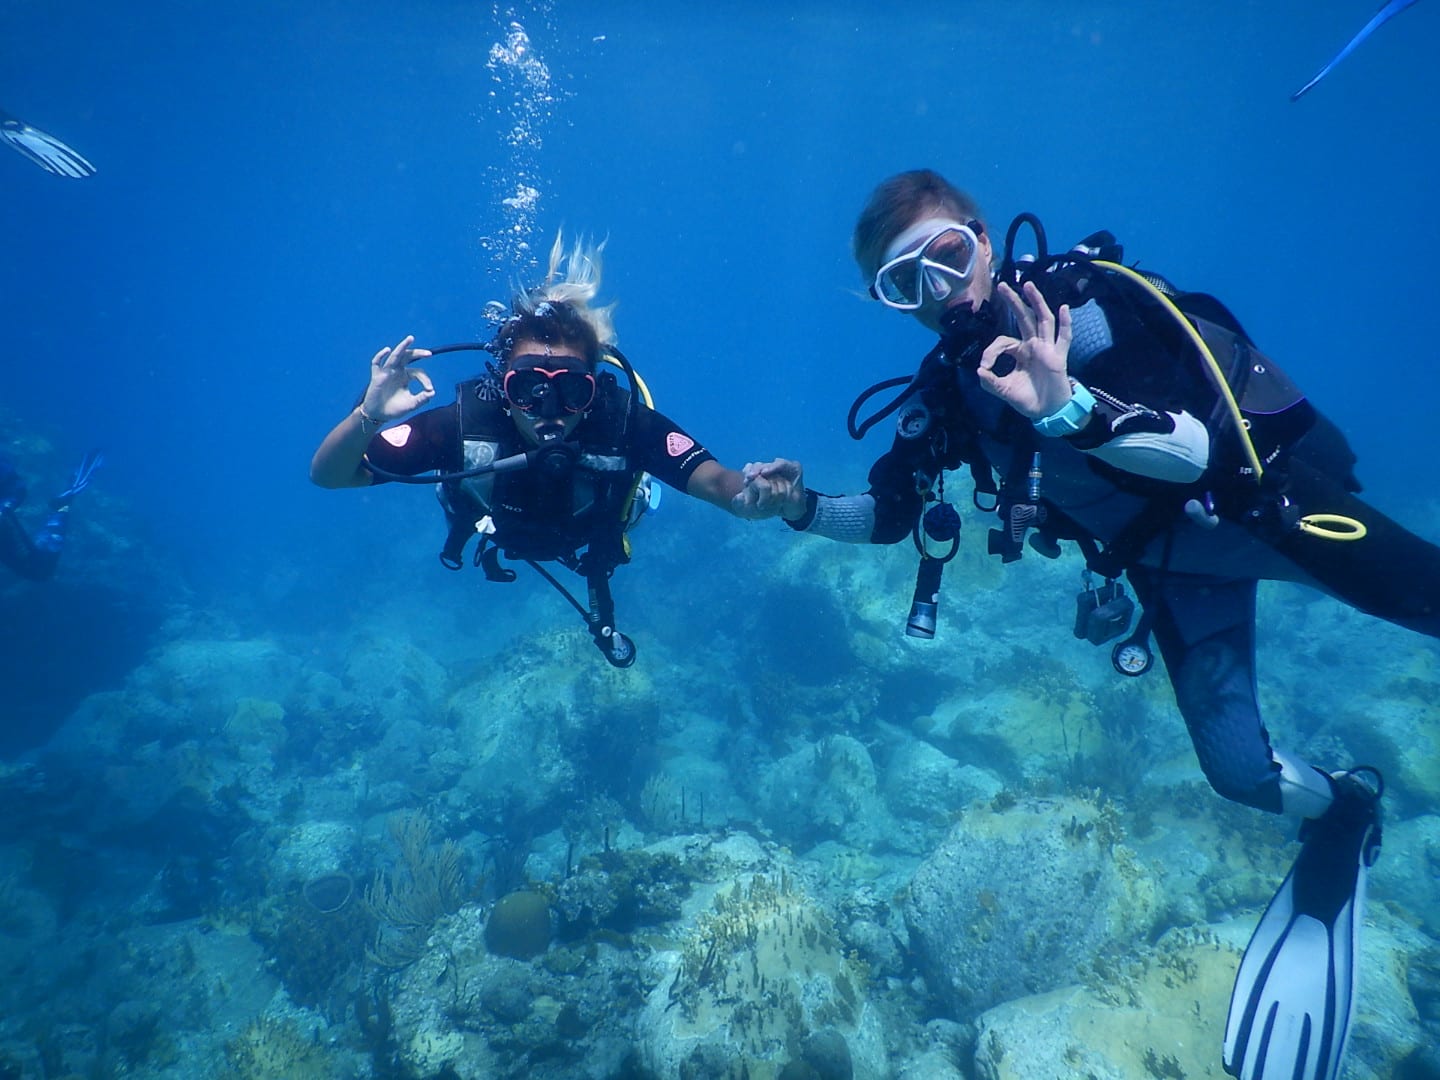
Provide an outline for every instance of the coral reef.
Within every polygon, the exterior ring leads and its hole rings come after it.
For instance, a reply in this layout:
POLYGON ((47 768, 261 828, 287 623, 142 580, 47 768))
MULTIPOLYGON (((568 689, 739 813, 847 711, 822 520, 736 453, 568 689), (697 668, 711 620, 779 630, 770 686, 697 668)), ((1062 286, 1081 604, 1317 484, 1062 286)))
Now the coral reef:
POLYGON ((1155 871, 1141 863, 1120 840, 1120 819, 1112 806, 1070 799, 1024 800, 999 813, 987 807, 972 808, 914 874, 905 903, 905 918, 929 987, 955 1017, 964 1018, 1006 1000, 1071 984, 1091 958, 1112 945, 1146 938, 1160 913, 1162 889, 1155 871))
MULTIPOLYGON (((1047 640, 1074 591, 1073 568, 1029 559, 1006 579, 1058 602, 1017 605, 990 565, 963 555, 947 573, 971 586, 942 607, 942 635, 919 645, 898 629, 915 568, 909 554, 791 545, 756 531, 734 555, 737 572, 766 583, 777 573, 810 575, 758 606, 720 580, 688 581, 684 610, 657 588, 626 599, 642 634, 643 666, 618 672, 596 662, 581 629, 517 630, 480 658, 384 627, 338 627, 321 637, 241 636, 220 617, 189 617, 117 686, 84 699, 34 759, 0 766, 0 1066, 27 1076, 330 1076, 377 1080, 614 1080, 619 1077, 950 1080, 1033 1075, 1203 1076, 1243 938, 1295 854, 1291 825, 1222 800, 1205 786, 1163 679, 1119 683, 1088 644, 1047 640), (785 649, 806 627, 780 617, 789 604, 824 618, 792 672, 785 649)), ((1274 624, 1273 728, 1320 762, 1373 756, 1390 774, 1384 856, 1373 872, 1362 1011, 1352 1045, 1357 1076, 1422 1069, 1439 1024, 1434 866, 1440 846, 1427 697, 1438 662, 1401 635, 1382 657, 1351 647, 1360 623, 1280 589, 1261 601, 1296 621, 1274 624), (1294 707, 1321 667, 1350 683, 1313 722, 1294 707)))
POLYGON ((749 874, 729 886, 714 890, 710 906, 697 914, 679 952, 661 959, 663 974, 640 1020, 643 1060, 661 1078, 709 1074, 719 1064, 725 1070, 714 1075, 747 1075, 759 1079, 799 1074, 797 1048, 816 1038, 836 1046, 851 1067, 845 1074, 861 1078, 884 1076, 877 1016, 869 1004, 868 974, 863 964, 848 958, 828 916, 807 894, 783 861, 774 860, 765 872, 749 874))
POLYGON ((527 961, 542 953, 548 948, 552 935, 550 902, 544 894, 531 890, 520 890, 506 895, 496 902, 486 923, 485 942, 491 953, 527 961))
MULTIPOLYGON (((1133 945, 1129 956, 1094 969, 1083 986, 1067 986, 992 1007, 979 1018, 975 1070, 984 1080, 1024 1080, 1033 1076, 1202 1077, 1216 1072, 1233 975, 1253 924, 1249 920, 1167 932, 1153 947, 1133 945)), ((1361 971, 1361 1007, 1352 1037, 1349 1069, 1357 1075, 1389 1076, 1417 1045, 1414 1021, 1402 1015, 1387 1023, 1364 1002, 1396 1003, 1407 998, 1403 986, 1404 956, 1415 944, 1414 932, 1384 919, 1381 924, 1368 927, 1365 942, 1367 962, 1361 971)))
POLYGON ((400 967, 417 959, 429 932, 439 918, 458 911, 465 891, 459 846, 448 840, 437 846, 431 844, 431 824, 420 812, 406 812, 393 815, 389 831, 398 853, 399 864, 387 874, 378 871, 371 885, 365 890, 364 905, 378 925, 373 946, 366 952, 371 960, 385 967, 400 967))
POLYGON ((226 1045, 225 1069, 219 1076, 224 1080, 331 1080, 336 1076, 338 1063, 326 1047, 307 1037, 290 1021, 267 1018, 256 1019, 238 1036, 226 1045))

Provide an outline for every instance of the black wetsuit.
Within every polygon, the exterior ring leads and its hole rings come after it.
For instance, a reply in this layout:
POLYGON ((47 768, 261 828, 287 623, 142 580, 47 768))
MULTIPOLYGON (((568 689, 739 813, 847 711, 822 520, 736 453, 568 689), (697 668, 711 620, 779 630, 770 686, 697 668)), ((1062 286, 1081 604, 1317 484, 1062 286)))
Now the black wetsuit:
POLYGON ((62 550, 63 534, 49 522, 33 539, 22 525, 13 509, 0 509, 0 562, 21 576, 34 581, 45 581, 53 576, 62 550))
POLYGON ((0 562, 24 578, 36 581, 47 580, 53 576, 63 547, 67 514, 57 508, 33 537, 19 520, 16 509, 25 498, 26 488, 8 457, 0 454, 0 562))
MULTIPOLYGON (((1281 811, 1280 774, 1258 706, 1255 667, 1255 604, 1258 579, 1293 580, 1317 587, 1361 610, 1427 635, 1440 637, 1440 551, 1356 498, 1349 450, 1336 430, 1316 415, 1312 429, 1272 462, 1267 498, 1235 476, 1238 443, 1210 434, 1209 467, 1195 483, 1172 483, 1130 475, 1083 452, 1104 441, 1117 417, 1112 402, 1137 403, 1153 411, 1155 432, 1175 428, 1167 413, 1210 418, 1217 398, 1175 318, 1084 266, 1040 275, 1037 282, 1053 309, 1096 302, 1105 319, 1078 317, 1069 374, 1103 398, 1090 427, 1068 438, 1044 438, 1028 421, 982 388, 973 368, 946 367, 946 377, 919 393, 930 418, 929 430, 897 439, 869 474, 875 517, 871 543, 893 543, 908 537, 925 505, 914 479, 965 463, 987 462, 1021 492, 1034 451, 1042 457, 1042 502, 1059 537, 1115 544, 1150 622, 1203 771, 1220 795, 1267 811, 1281 811), (1280 492, 1303 514, 1342 514, 1366 525, 1364 540, 1338 542, 1267 523, 1280 492), (1209 492, 1220 507, 1221 523, 1208 531, 1183 514, 1185 499, 1209 492), (1077 328, 1101 324, 1109 333, 1082 343, 1077 328), (1255 509, 1260 526, 1244 523, 1255 509)), ((1234 322, 1215 301, 1204 298, 1211 319, 1234 322)))
MULTIPOLYGON (((550 478, 535 469, 496 474, 486 499, 496 524, 495 543, 516 558, 549 559, 569 554, 592 540, 596 524, 589 515, 573 513, 573 476, 550 478)), ((373 437, 367 450, 367 459, 386 472, 415 476, 426 472, 455 473, 465 468, 459 404, 451 404, 422 413, 373 437)), ((627 476, 642 470, 675 489, 684 492, 694 471, 714 455, 664 415, 642 406, 624 435, 622 448, 627 476)), ((523 450, 518 433, 496 406, 495 436, 501 457, 523 450)), ((587 417, 572 434, 570 441, 584 448, 594 419, 587 417)))

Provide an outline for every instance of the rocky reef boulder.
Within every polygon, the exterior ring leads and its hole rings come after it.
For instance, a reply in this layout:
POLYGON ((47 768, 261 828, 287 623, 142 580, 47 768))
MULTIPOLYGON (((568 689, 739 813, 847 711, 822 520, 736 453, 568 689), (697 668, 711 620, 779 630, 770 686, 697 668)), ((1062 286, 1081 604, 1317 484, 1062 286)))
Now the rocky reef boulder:
POLYGON ((678 950, 657 953, 652 964, 656 978, 636 1025, 641 1063, 658 1079, 746 1076, 759 1080, 801 1076, 838 1080, 873 1080, 889 1075, 879 1013, 869 998, 868 972, 845 954, 828 913, 806 891, 787 857, 747 837, 735 837, 711 849, 708 860, 716 878, 687 901, 678 950))
POLYGON ((649 674, 638 667, 619 671, 595 661, 581 632, 568 629, 535 635, 459 689, 449 699, 449 723, 454 732, 454 748, 465 765, 454 796, 473 814, 516 820, 540 813, 548 806, 568 800, 577 775, 600 777, 603 792, 619 799, 634 786, 638 760, 650 752, 659 719, 659 705, 649 674))
POLYGON ((878 792, 878 771, 864 743, 848 735, 835 735, 802 744, 764 769, 758 778, 756 800, 764 821, 775 833, 797 843, 810 844, 840 838, 856 846, 869 847, 886 834, 889 814, 878 792))
MULTIPOLYGON (((1218 1074, 1230 993, 1240 957, 1254 924, 1253 917, 1209 926, 1168 931, 1153 947, 1139 949, 1126 960, 1091 972, 1085 983, 998 1005, 979 1017, 974 1075, 982 1080, 1021 1080, 1041 1076, 1091 1076, 1101 1080, 1120 1080, 1131 1077, 1198 1077, 1218 1074)), ((1358 1078, 1410 1075, 1396 1070, 1424 1039, 1405 982, 1406 957, 1420 939, 1416 932, 1382 915, 1379 925, 1367 925, 1362 950, 1360 1000, 1344 1073, 1358 1078)))
POLYGON ((1149 934, 1161 908, 1162 894, 1156 877, 1121 841, 1120 819, 1114 808, 1072 798, 994 802, 973 807, 914 874, 904 908, 913 951, 931 990, 957 1018, 967 1018, 998 1003, 1076 983, 1098 955, 1111 946, 1127 947, 1149 934))

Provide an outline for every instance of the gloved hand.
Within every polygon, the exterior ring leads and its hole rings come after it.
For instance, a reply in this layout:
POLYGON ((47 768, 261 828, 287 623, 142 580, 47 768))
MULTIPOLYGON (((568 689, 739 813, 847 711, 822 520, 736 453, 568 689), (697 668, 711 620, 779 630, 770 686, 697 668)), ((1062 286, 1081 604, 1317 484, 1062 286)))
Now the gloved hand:
POLYGON ((75 472, 69 487, 51 500, 50 505, 52 510, 65 510, 74 498, 89 485, 94 470, 103 464, 104 458, 102 451, 93 449, 87 452, 75 472))

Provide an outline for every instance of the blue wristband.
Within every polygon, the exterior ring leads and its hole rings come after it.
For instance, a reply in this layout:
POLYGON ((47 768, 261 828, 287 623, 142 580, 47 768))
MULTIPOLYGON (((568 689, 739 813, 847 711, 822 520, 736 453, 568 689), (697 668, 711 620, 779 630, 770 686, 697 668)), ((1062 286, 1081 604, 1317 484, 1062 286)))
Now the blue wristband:
POLYGON ((1071 378, 1072 397, 1062 408, 1050 415, 1033 422, 1034 430, 1047 437, 1061 437, 1073 434, 1081 430, 1096 405, 1096 397, 1083 385, 1071 378))

